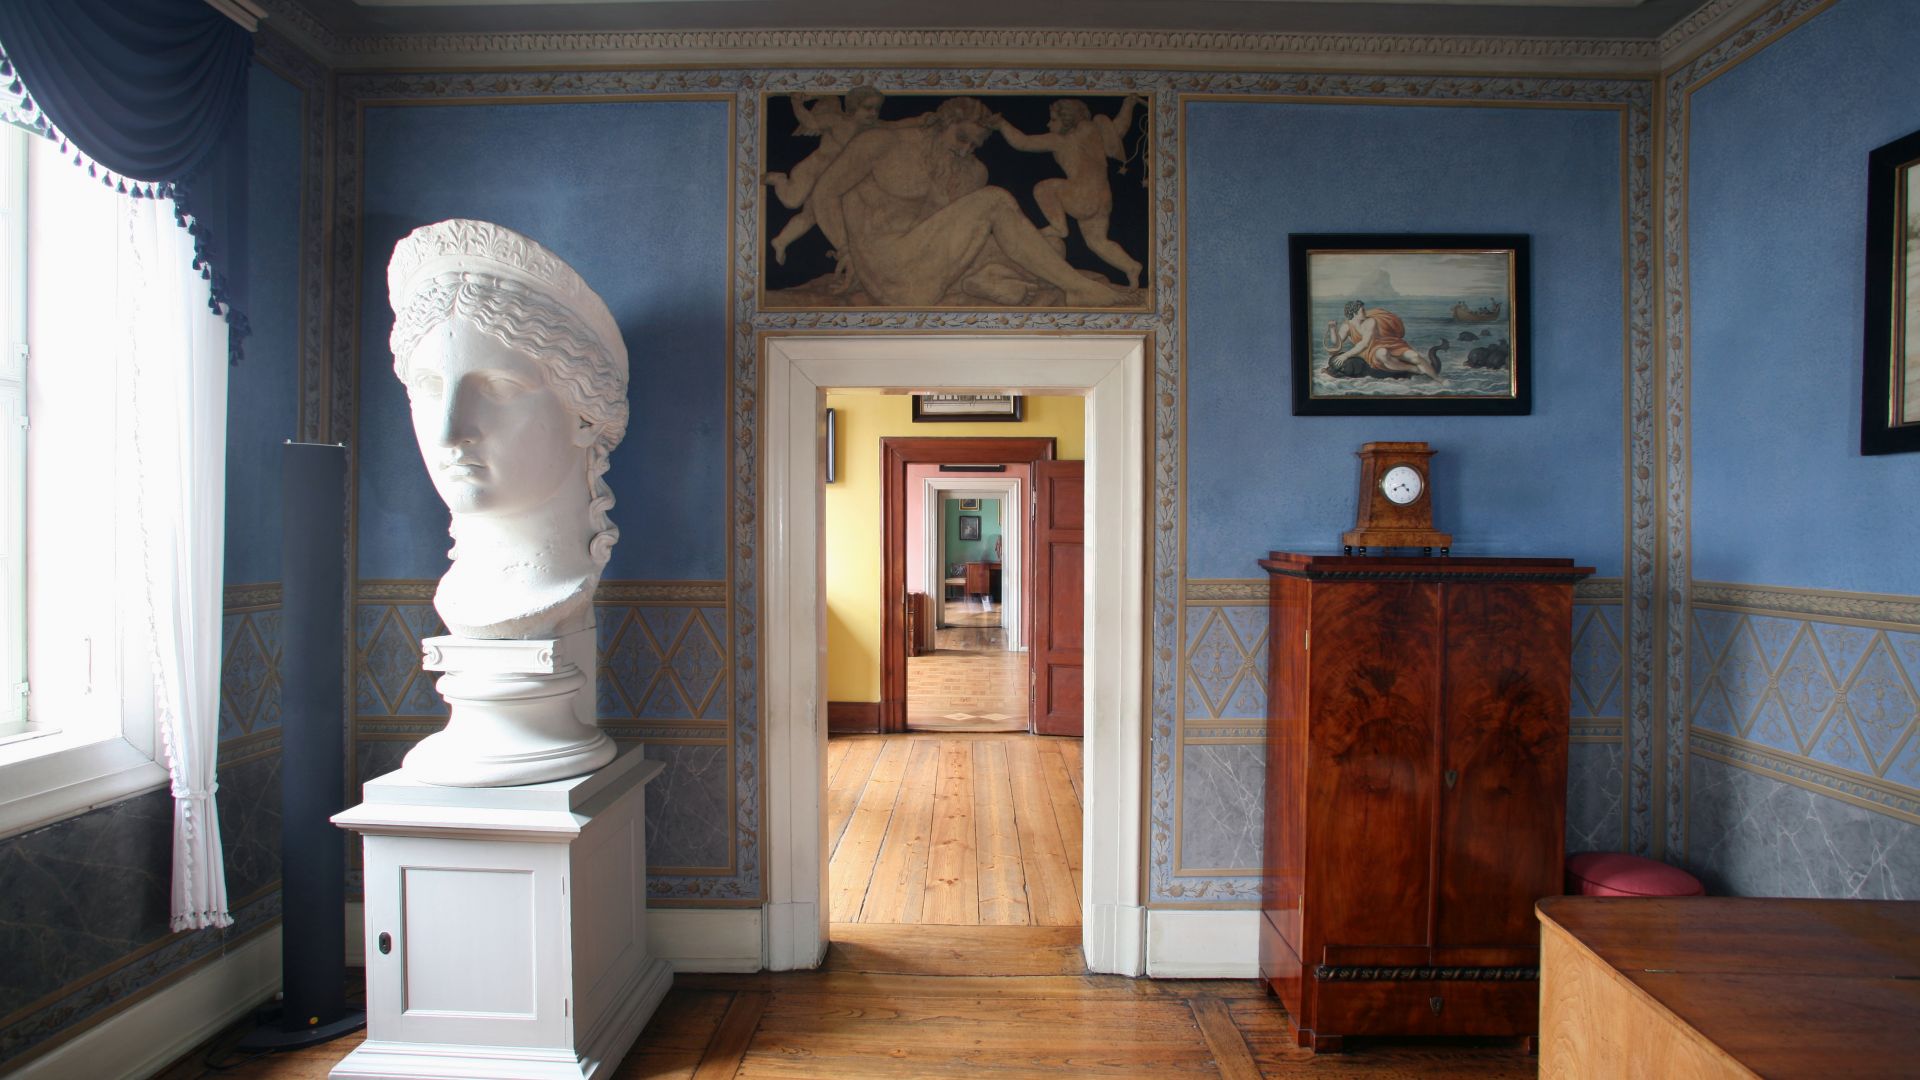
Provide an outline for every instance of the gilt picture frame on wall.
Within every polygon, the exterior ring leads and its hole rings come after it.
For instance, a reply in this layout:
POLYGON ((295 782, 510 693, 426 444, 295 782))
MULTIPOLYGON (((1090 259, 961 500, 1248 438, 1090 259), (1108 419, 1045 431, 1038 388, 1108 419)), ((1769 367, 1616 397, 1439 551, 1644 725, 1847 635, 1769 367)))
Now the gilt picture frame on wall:
POLYGON ((1920 451, 1920 135, 1920 130, 1873 150, 1869 155, 1866 294, 1863 367, 1861 451, 1867 455, 1920 451))
POLYGON ((1019 422, 1023 419, 1024 408, 1021 394, 981 394, 929 393, 912 395, 911 418, 913 422, 1019 422))
POLYGON ((1529 237, 1523 234, 1290 234, 1289 249, 1293 406, 1294 415, 1525 415, 1531 412, 1532 377, 1529 237))

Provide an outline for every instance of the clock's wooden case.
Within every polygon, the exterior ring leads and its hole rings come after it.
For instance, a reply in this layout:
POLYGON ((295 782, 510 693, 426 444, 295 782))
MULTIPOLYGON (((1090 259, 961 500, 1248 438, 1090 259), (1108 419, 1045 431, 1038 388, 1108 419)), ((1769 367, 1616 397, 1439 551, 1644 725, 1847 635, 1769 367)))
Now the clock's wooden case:
POLYGON ((1356 451, 1361 461, 1360 489, 1355 528, 1342 533, 1342 543, 1352 548, 1393 547, 1447 548, 1451 546, 1451 534, 1433 529, 1429 460, 1434 453, 1425 442, 1369 442, 1356 451), (1408 504, 1395 504, 1381 489, 1381 479, 1393 468, 1404 465, 1419 473, 1423 484, 1419 496, 1408 504))
POLYGON ((1537 1027, 1539 936, 1533 902, 1562 892, 1569 719, 1572 592, 1575 580, 1593 572, 1564 559, 1321 556, 1276 552, 1260 564, 1271 576, 1261 974, 1291 1014, 1300 1045, 1332 1051, 1346 1035, 1526 1035, 1537 1027))

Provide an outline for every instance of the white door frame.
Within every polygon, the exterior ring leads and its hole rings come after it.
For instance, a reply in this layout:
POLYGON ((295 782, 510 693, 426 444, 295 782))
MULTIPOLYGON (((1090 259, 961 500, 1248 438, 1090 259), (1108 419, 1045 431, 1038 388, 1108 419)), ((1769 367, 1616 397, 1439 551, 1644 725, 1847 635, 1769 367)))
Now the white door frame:
POLYGON ((989 479, 976 476, 954 475, 923 477, 923 506, 925 519, 923 537, 923 564, 936 627, 944 624, 945 595, 944 520, 941 493, 951 498, 976 497, 1002 499, 1002 624, 1006 652, 1023 652, 1026 646, 1020 632, 1020 617, 1024 600, 1020 589, 1021 555, 1024 518, 1023 485, 1019 478, 989 479))
POLYGON ((828 390, 1007 391, 1086 397, 1085 701, 1082 924, 1085 959, 1092 971, 1137 976, 1145 971, 1145 920, 1141 892, 1145 724, 1146 610, 1148 351, 1142 334, 974 335, 825 332, 762 336, 765 393, 761 422, 763 583, 761 616, 766 796, 762 855, 768 883, 763 964, 774 971, 818 967, 828 946, 825 653, 823 520, 824 402, 828 390))

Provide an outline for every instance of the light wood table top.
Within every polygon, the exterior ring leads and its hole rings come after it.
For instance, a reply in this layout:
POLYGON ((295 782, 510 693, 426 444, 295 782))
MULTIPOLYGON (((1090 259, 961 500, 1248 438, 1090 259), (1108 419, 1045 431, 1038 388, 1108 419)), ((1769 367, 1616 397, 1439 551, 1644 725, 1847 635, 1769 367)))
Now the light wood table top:
POLYGON ((1546 934, 1570 939, 1575 954, 1610 969, 1614 979, 1630 984, 1642 998, 1711 1044, 1730 1072, 1775 1077, 1895 1076, 1920 1074, 1920 902, 1693 897, 1668 899, 1560 897, 1541 901, 1537 908, 1546 934))

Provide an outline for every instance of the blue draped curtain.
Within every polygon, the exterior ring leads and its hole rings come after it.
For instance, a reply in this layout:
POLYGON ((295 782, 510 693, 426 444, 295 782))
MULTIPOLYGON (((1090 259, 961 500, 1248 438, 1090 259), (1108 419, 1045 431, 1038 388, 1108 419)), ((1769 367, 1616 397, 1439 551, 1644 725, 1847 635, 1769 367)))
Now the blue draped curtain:
POLYGON ((230 357, 237 361, 248 326, 244 315, 246 191, 246 86, 253 50, 252 34, 201 0, 0 0, 0 82, 25 103, 24 118, 106 183, 134 194, 173 197, 178 219, 195 237, 195 267, 211 283, 211 305, 228 319, 230 357))

